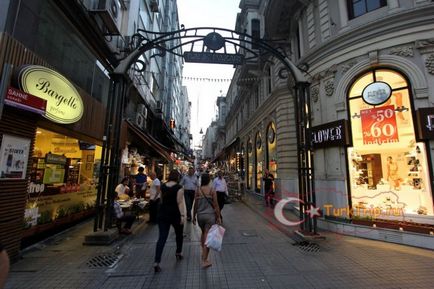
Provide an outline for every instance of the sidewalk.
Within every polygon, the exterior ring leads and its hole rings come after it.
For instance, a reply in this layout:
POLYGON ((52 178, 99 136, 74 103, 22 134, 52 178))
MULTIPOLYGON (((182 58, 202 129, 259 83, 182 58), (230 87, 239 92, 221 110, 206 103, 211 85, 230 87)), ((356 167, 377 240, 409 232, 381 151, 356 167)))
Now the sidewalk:
POLYGON ((158 237, 158 228, 144 223, 134 225, 135 233, 109 246, 82 246, 83 237, 92 230, 92 222, 82 224, 25 252, 22 260, 12 266, 6 288, 69 288, 73 289, 120 288, 124 289, 135 288, 217 288, 249 289, 254 288, 279 288, 283 289, 296 288, 382 288, 432 288, 434 283, 434 252, 422 249, 381 242, 342 236, 329 236, 311 251, 293 244, 291 229, 282 227, 272 221, 272 210, 263 206, 260 198, 247 195, 244 201, 225 205, 223 212, 226 231, 222 253, 212 252, 210 258, 213 263, 212 267, 206 270, 200 268, 200 248, 199 243, 200 229, 188 222, 185 227, 184 252, 185 259, 179 262, 175 258, 175 237, 172 229, 165 248, 161 265, 163 272, 154 275, 152 266, 156 241, 158 237))

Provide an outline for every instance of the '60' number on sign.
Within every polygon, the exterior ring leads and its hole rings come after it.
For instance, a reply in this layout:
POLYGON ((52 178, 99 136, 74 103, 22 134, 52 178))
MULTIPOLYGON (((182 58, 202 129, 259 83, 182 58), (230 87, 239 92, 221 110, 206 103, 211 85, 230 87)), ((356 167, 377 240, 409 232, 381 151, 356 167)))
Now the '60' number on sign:
POLYGON ((387 106, 379 107, 362 110, 360 111, 361 117, 363 136, 363 144, 379 144, 399 141, 398 132, 395 113, 395 109, 393 105, 389 105, 387 106))
POLYGON ((394 135, 396 131, 395 126, 388 122, 383 123, 385 119, 390 119, 394 117, 394 110, 390 109, 385 109, 387 110, 378 110, 376 113, 376 122, 373 123, 370 130, 372 136, 376 138, 381 137, 379 136, 383 135, 387 137, 390 137, 394 135))

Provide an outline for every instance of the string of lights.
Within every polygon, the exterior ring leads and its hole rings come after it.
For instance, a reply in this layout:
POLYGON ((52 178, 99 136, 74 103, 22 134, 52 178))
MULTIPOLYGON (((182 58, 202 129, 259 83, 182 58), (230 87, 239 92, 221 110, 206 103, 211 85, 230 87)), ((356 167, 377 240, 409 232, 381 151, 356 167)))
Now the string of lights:
MULTIPOLYGON (((230 78, 218 78, 200 77, 196 77, 182 76, 182 79, 188 81, 207 82, 230 82, 233 80, 230 78)), ((263 80, 268 78, 270 77, 254 77, 250 78, 243 78, 237 79, 237 82, 250 82, 263 80)))
MULTIPOLYGON (((222 78, 204 77, 184 76, 183 76, 179 78, 185 81, 204 82, 231 82, 233 78, 222 78)), ((259 77, 240 78, 236 80, 238 83, 247 82, 255 82, 271 78, 268 76, 261 76, 259 77)), ((157 72, 144 71, 146 72, 142 72, 142 74, 149 74, 157 75, 161 74, 157 72)), ((178 77, 168 75, 169 79, 174 79, 178 77)))

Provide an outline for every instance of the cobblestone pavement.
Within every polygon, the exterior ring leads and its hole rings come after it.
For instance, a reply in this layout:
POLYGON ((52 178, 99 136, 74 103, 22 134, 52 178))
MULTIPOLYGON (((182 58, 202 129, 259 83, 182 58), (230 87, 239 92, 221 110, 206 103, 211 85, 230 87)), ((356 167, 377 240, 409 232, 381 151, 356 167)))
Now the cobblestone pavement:
POLYGON ((122 238, 111 246, 82 246, 83 236, 91 231, 92 222, 88 222, 37 245, 23 253, 23 258, 12 266, 6 288, 69 288, 73 289, 86 288, 220 288, 385 288, 434 288, 434 252, 428 250, 393 244, 330 234, 309 252, 303 247, 294 245, 294 241, 290 237, 292 232, 287 228, 280 227, 277 223, 267 221, 272 215, 271 209, 262 207, 262 203, 254 198, 247 198, 248 206, 240 202, 226 205, 223 211, 226 230, 222 253, 212 252, 210 258, 214 265, 206 270, 200 268, 199 229, 188 222, 185 228, 184 260, 176 262, 174 234, 172 230, 165 248, 161 265, 163 272, 154 275, 152 265, 158 231, 157 226, 148 226, 143 222, 134 225, 135 231, 134 235, 122 238))

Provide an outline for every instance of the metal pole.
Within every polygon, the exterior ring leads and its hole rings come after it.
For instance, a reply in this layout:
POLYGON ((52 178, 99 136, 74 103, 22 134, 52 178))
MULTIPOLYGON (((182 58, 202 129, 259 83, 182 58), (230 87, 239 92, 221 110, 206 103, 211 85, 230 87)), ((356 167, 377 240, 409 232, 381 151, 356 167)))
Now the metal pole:
POLYGON ((100 168, 99 173, 99 179, 97 195, 96 206, 96 214, 94 224, 94 232, 102 228, 103 219, 104 213, 105 197, 107 185, 107 180, 109 173, 109 161, 112 143, 111 132, 115 105, 114 104, 116 98, 115 91, 115 84, 116 83, 112 82, 108 100, 107 105, 104 133, 103 140, 102 152, 100 168))
POLYGON ((111 225, 112 208, 114 200, 114 189, 118 182, 119 171, 120 163, 120 139, 119 139, 123 114, 123 100, 125 97, 125 80, 124 76, 116 75, 116 74, 111 76, 114 80, 114 93, 115 97, 114 104, 114 117, 111 137, 112 141, 112 148, 110 154, 110 162, 108 178, 108 184, 106 190, 106 204, 105 208, 104 231, 108 230, 111 225))

